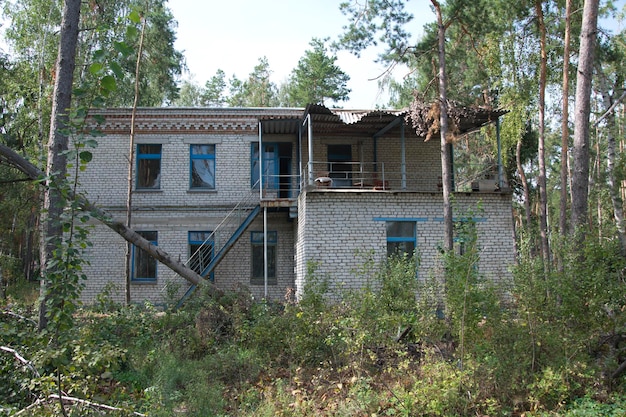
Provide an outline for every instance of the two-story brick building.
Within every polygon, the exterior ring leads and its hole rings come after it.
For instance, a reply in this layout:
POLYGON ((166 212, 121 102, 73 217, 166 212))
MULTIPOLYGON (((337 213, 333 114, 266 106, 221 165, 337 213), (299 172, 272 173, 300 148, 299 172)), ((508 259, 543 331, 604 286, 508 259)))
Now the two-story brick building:
MULTIPOLYGON (((328 277, 337 288, 360 288, 362 278, 353 272, 366 260, 359 253, 381 260, 396 250, 419 253, 418 279, 436 274, 443 235, 440 140, 425 141, 406 124, 406 111, 349 111, 311 105, 305 108, 145 108, 137 110, 133 165, 132 228, 170 254, 186 261, 188 265, 224 289, 246 284, 256 298, 282 299, 288 291, 303 289, 309 262, 316 262, 318 274, 328 277)), ((510 194, 497 175, 455 192, 456 210, 475 209, 480 201, 483 209, 475 218, 481 252, 480 272, 493 280, 507 279, 514 252, 510 194)), ((106 136, 101 138, 93 158, 79 180, 89 199, 122 221, 126 215, 131 109, 111 109, 101 112, 106 121, 101 127, 106 136)), ((84 299, 89 302, 111 282, 115 288, 112 294, 117 300, 124 300, 126 242, 107 227, 94 223, 84 299)), ((133 249, 130 288, 132 301, 162 302, 169 287, 183 296, 190 284, 137 249, 133 249)), ((488 112, 458 127, 461 134, 493 121, 502 113, 488 112)))

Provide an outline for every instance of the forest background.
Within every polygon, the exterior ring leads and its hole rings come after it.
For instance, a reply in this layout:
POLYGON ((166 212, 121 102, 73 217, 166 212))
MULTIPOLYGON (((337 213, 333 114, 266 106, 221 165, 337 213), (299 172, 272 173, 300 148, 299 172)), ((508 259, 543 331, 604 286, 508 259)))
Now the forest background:
MULTIPOLYGON (((623 415, 625 410, 626 330, 626 237, 623 214, 626 180, 624 153, 624 32, 597 28, 598 15, 621 22, 622 12, 612 2, 584 1, 430 1, 438 21, 413 29, 411 3, 399 0, 341 3, 347 26, 333 38, 313 38, 286 82, 275 85, 265 56, 243 80, 218 70, 204 85, 181 81, 185 56, 175 48, 176 25, 164 0, 87 1, 14 0, 1 2, 9 50, 0 54, 0 145, 0 260, 3 306, 0 331, 1 414, 15 415, 461 415, 623 415), (75 195, 76 184, 67 181, 68 160, 77 171, 92 158, 88 148, 97 145, 98 131, 84 131, 90 108, 118 106, 303 106, 310 102, 338 106, 349 97, 348 76, 337 64, 337 50, 359 53, 377 43, 382 49, 377 59, 388 66, 402 65, 410 70, 400 81, 383 75, 379 84, 389 93, 388 108, 426 103, 473 105, 507 109, 501 129, 504 170, 513 192, 517 250, 514 280, 504 289, 483 281, 474 268, 480 253, 471 229, 464 231, 468 249, 460 255, 444 244, 445 286, 438 280, 415 282, 413 259, 390 259, 386 265, 363 264, 362 274, 376 284, 333 305, 324 301, 325 281, 311 264, 311 283, 299 304, 253 304, 245 290, 227 294, 217 293, 210 287, 182 309, 155 310, 154 306, 116 305, 105 291, 91 307, 80 306, 82 250, 90 245, 88 228, 81 226, 94 211, 75 195), (422 28, 424 35, 415 41, 409 33, 422 28), (435 312, 433 306, 442 301, 446 308, 435 312), (40 298, 32 288, 42 282, 40 298)), ((456 141, 460 157, 471 163, 494 156, 496 144, 493 128, 456 141)), ((447 112, 439 112, 443 141, 447 112)))

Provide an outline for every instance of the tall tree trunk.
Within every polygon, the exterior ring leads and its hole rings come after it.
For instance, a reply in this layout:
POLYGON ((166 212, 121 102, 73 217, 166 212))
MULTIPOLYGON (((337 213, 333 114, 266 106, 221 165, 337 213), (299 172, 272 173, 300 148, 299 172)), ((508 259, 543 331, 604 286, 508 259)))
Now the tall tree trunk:
POLYGON ((532 226, 531 206, 530 199, 530 193, 526 176, 523 167, 521 159, 522 138, 519 138, 516 147, 516 162, 518 174, 520 178, 520 181, 522 184, 524 199, 524 208, 526 224, 526 228, 530 230, 532 226))
POLYGON ((562 104, 562 115, 561 162, 560 182, 561 184, 560 201, 559 226, 561 236, 567 235, 567 224, 568 178, 568 170, 569 126, 569 75, 570 53, 571 19, 571 14, 572 0, 566 0, 565 22, 564 45, 563 63, 562 104))
POLYGON ((81 0, 65 0, 61 25, 60 41, 56 66, 56 76, 53 97, 46 173, 47 185, 44 195, 44 212, 42 220, 42 235, 40 253, 40 261, 42 273, 41 288, 41 297, 39 315, 39 330, 45 329, 47 325, 46 304, 47 300, 46 277, 53 250, 60 244, 63 229, 60 220, 65 204, 58 186, 53 186, 64 181, 67 171, 67 164, 65 152, 68 148, 68 137, 66 131, 68 120, 68 114, 71 104, 71 98, 76 51, 78 40, 81 0))
POLYGON ((578 70, 577 74, 575 119, 574 128, 572 190, 572 229, 581 233, 580 239, 584 238, 584 230, 588 209, 589 159, 590 152, 589 147, 590 143, 589 136, 590 101, 594 63, 594 56, 597 33, 597 25, 599 0, 585 0, 583 10, 578 70))
POLYGON ((539 103, 539 135, 538 154, 539 170, 538 183, 539 191, 540 227, 541 251, 544 264, 546 271, 550 269, 550 255, 548 237, 547 214, 547 189, 545 157, 545 94, 547 79, 547 58, 546 29, 544 20, 541 0, 535 0, 535 6, 537 17, 538 27, 540 34, 540 58, 539 103))
MULTIPOLYGON (((128 171, 127 176, 127 192, 126 215, 126 227, 131 229, 132 213, 133 176, 135 137, 135 125, 136 113, 139 99, 140 71, 140 67, 143 50, 143 45, 146 23, 145 16, 142 20, 142 26, 140 36, 135 73, 134 97, 131 120, 129 143, 128 171)), ((131 300, 131 286, 132 244, 127 242, 125 261, 126 265, 126 275, 125 292, 126 304, 130 306, 131 300)))
MULTIPOLYGON (((615 118, 615 113, 612 111, 606 115, 607 149, 607 180, 613 208, 613 212, 618 234, 620 245, 620 251, 622 256, 626 257, 626 228, 624 222, 623 200, 620 191, 620 185, 617 181, 615 173, 616 161, 616 146, 615 131, 616 127, 615 118)), ((603 85, 602 91, 603 103, 606 109, 611 109, 613 106, 613 98, 609 91, 608 86, 603 85)))
POLYGON ((437 14, 438 32, 439 68, 439 89, 441 156, 442 172, 443 208, 444 226, 444 247, 447 252, 453 250, 453 215, 451 201, 452 176, 451 173, 451 150, 448 141, 448 113, 447 90, 447 79, 445 67, 445 35, 446 27, 444 26, 442 13, 440 5, 437 0, 431 0, 437 14))

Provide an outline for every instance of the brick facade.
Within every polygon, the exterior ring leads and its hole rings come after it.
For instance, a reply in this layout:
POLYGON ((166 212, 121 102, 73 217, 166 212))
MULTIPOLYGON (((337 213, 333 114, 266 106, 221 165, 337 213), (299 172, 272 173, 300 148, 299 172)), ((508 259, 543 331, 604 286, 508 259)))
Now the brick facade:
MULTIPOLYGON (((231 210, 245 198, 249 204, 267 206, 267 231, 277 233, 276 284, 268 286, 268 298, 281 300, 293 290, 302 291, 308 262, 317 262, 320 272, 330 277, 336 286, 358 288, 362 284, 354 271, 364 262, 357 254, 365 251, 382 260, 386 253, 386 220, 411 219, 417 224, 417 247, 421 260, 419 276, 427 276, 438 268, 438 247, 443 239, 442 200, 438 186, 441 173, 438 141, 425 142, 409 132, 401 135, 395 130, 375 139, 359 131, 338 133, 324 132, 313 135, 313 158, 309 158, 309 137, 302 121, 303 109, 139 109, 137 120, 135 143, 161 145, 160 189, 134 190, 132 198, 132 228, 137 231, 158 231, 158 247, 184 262, 189 256, 188 232, 216 230, 231 210), (364 165, 372 178, 384 176, 390 190, 354 189, 317 188, 308 182, 308 161, 315 161, 314 171, 327 169, 328 145, 349 145, 355 169, 351 175, 355 183, 364 165), (281 147, 280 173, 291 188, 287 199, 277 189, 264 193, 252 189, 252 144, 259 143, 259 120, 276 124, 262 129, 261 142, 281 147), (190 190, 190 146, 194 144, 215 144, 215 190, 190 190), (406 169, 401 167, 403 153, 406 169)), ((88 199, 110 213, 117 220, 124 221, 127 195, 130 109, 112 109, 103 112, 106 119, 102 129, 106 136, 99 139, 91 161, 80 177, 81 186, 88 199)), ((482 202, 483 211, 477 215, 481 255, 480 272, 495 280, 506 279, 514 257, 510 193, 470 193, 455 195, 459 213, 482 202)), ((82 296, 89 303, 109 285, 114 300, 124 300, 126 242, 114 232, 94 221, 94 229, 90 236, 93 246, 86 255, 90 264, 85 270, 88 280, 82 296)), ((255 298, 264 298, 264 285, 252 284, 252 253, 251 232, 264 230, 263 209, 214 270, 214 282, 220 289, 247 285, 255 298)), ((156 281, 130 284, 131 296, 134 302, 150 301, 157 304, 166 302, 174 289, 174 298, 182 296, 190 285, 162 264, 158 266, 156 281)))

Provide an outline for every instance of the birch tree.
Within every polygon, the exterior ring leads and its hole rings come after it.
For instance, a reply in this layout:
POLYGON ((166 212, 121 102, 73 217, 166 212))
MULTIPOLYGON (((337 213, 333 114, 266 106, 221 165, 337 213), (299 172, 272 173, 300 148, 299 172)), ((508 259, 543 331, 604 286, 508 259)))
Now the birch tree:
POLYGON ((546 29, 542 7, 542 0, 535 0, 535 6, 538 28, 540 35, 540 65, 539 98, 538 104, 539 114, 539 119, 538 124, 539 136, 538 159, 539 165, 538 188, 539 186, 540 225, 541 252, 544 263, 544 268, 550 269, 550 253, 548 240, 547 209, 547 190, 545 144, 545 101, 547 78, 547 40, 546 29))

